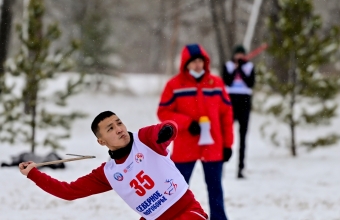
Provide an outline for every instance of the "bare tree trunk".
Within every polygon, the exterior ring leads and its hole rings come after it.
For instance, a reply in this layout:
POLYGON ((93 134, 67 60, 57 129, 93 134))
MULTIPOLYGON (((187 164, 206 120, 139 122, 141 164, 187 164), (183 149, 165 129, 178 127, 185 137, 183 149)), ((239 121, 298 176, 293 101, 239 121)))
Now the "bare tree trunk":
POLYGON ((150 56, 151 66, 153 71, 160 72, 164 71, 163 63, 164 57, 162 51, 164 51, 164 37, 163 30, 165 26, 165 20, 166 8, 165 6, 166 2, 164 1, 160 1, 159 4, 159 8, 158 21, 155 32, 155 42, 151 42, 154 46, 150 56))
POLYGON ((297 156, 296 149, 296 142, 295 133, 296 123, 294 117, 295 112, 294 109, 296 101, 296 90, 297 78, 296 73, 295 56, 294 52, 291 52, 290 57, 290 68, 289 72, 290 82, 292 86, 291 96, 290 105, 290 110, 289 121, 291 136, 291 152, 293 157, 297 156))
POLYGON ((31 141, 30 139, 31 145, 31 152, 34 153, 35 151, 36 144, 35 140, 36 128, 36 119, 37 101, 38 83, 35 79, 34 91, 34 97, 32 97, 31 104, 31 141))
POLYGON ((174 64, 176 52, 176 50, 178 46, 179 28, 180 26, 180 1, 178 0, 173 0, 172 3, 172 7, 175 12, 173 15, 172 22, 173 20, 173 32, 171 36, 170 43, 170 47, 168 51, 167 62, 166 74, 168 74, 170 75, 174 73, 174 64))
POLYGON ((11 26, 12 20, 12 7, 14 0, 3 0, 3 2, 1 10, 1 14, 0 35, 0 94, 1 92, 3 83, 4 71, 4 64, 6 60, 7 56, 10 37, 11 26))
MULTIPOLYGON (((36 131, 36 110, 39 85, 37 84, 39 83, 37 77, 35 73, 35 71, 31 71, 25 76, 27 77, 26 82, 26 86, 24 90, 23 91, 23 97, 25 97, 25 113, 29 115, 30 119, 29 123, 31 131, 30 135, 30 139, 31 151, 33 154, 35 150, 36 141, 35 143, 36 131)), ((35 62, 33 60, 33 66, 35 62)))
POLYGON ((228 33, 229 53, 235 45, 235 37, 237 32, 236 17, 237 4, 237 0, 231 0, 231 8, 230 6, 231 11, 229 12, 231 16, 230 15, 230 19, 228 23, 228 28, 227 35, 228 33))
POLYGON ((228 52, 231 51, 230 43, 228 43, 229 41, 227 31, 228 33, 228 27, 226 19, 225 4, 225 0, 210 0, 210 9, 212 18, 213 26, 215 31, 217 50, 218 48, 219 60, 219 66, 222 66, 225 61, 226 61, 228 52))

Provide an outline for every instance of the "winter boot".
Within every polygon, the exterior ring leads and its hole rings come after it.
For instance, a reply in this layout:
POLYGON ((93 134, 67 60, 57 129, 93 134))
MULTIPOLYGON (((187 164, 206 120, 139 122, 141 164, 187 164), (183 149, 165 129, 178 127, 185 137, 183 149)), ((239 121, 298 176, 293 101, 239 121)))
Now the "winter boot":
POLYGON ((243 174, 243 170, 241 169, 239 169, 237 174, 237 178, 240 179, 244 179, 245 177, 243 174))

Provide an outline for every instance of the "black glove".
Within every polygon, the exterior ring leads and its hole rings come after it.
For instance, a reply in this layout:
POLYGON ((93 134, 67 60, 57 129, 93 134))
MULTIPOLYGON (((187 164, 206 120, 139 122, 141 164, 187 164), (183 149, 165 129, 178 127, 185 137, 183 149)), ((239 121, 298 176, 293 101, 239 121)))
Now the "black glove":
POLYGON ((188 129, 190 133, 194 136, 199 135, 201 131, 201 129, 199 123, 196 121, 192 121, 188 129))
POLYGON ((223 162, 225 162, 229 161, 230 157, 231 159, 232 154, 232 150, 233 149, 229 148, 224 147, 223 150, 223 162))
POLYGON ((173 133, 173 129, 171 125, 164 125, 160 130, 158 134, 158 138, 156 142, 158 144, 163 143, 167 141, 172 137, 173 133))
POLYGON ((239 66, 241 66, 246 63, 247 63, 247 60, 243 59, 238 59, 237 61, 239 66))

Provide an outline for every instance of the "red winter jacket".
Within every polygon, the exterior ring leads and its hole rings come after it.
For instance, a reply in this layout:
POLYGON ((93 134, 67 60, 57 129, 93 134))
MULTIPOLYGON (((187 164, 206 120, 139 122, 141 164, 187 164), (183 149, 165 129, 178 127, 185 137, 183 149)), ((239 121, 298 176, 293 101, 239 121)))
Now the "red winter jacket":
POLYGON ((200 160, 207 162, 212 161, 221 161, 223 157, 223 147, 231 148, 233 143, 233 119, 231 102, 224 86, 222 79, 214 75, 210 74, 210 58, 204 49, 199 45, 189 45, 183 48, 180 70, 178 74, 168 81, 162 94, 157 114, 161 121, 170 120, 174 120, 178 125, 178 135, 174 142, 172 157, 173 162, 190 162, 200 160), (198 146, 199 135, 194 136, 190 134, 188 130, 190 123, 194 120, 198 121, 201 116, 208 116, 211 122, 211 134, 215 143, 211 145, 198 146), (189 73, 186 64, 192 56, 203 56, 205 62, 204 66, 205 72, 202 79, 198 82, 189 73))

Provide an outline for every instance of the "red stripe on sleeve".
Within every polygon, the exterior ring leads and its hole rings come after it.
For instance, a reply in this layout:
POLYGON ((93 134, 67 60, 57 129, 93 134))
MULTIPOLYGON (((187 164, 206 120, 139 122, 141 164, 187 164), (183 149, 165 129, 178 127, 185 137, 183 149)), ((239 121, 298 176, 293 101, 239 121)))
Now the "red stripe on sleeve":
POLYGON ((104 173, 105 162, 101 166, 95 169, 90 173, 70 183, 65 182, 55 179, 44 173, 40 172, 37 168, 33 168, 28 174, 27 178, 31 179, 39 187, 46 192, 55 196, 62 199, 69 200, 73 200, 108 191, 112 189, 104 173))

